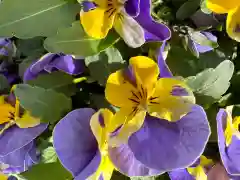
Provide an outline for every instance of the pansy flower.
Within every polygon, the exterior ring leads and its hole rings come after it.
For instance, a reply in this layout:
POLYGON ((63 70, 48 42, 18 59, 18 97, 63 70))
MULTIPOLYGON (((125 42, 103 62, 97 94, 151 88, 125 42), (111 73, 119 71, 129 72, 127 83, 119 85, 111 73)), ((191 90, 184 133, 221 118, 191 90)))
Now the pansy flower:
POLYGON ((209 170, 214 164, 214 163, 211 159, 207 159, 206 157, 202 155, 194 164, 187 168, 183 169, 179 169, 169 172, 169 177, 170 175, 171 180, 207 180, 207 173, 209 170))
POLYGON ((123 145, 119 147, 112 147, 108 145, 109 138, 116 135, 117 131, 113 132, 109 132, 109 126, 112 122, 113 115, 112 112, 106 109, 101 109, 97 112, 89 108, 82 109, 76 109, 65 116, 55 127, 53 134, 53 143, 57 153, 58 157, 65 168, 71 172, 75 180, 89 179, 98 180, 99 179, 110 180, 113 170, 116 169, 128 176, 146 176, 160 174, 161 172, 147 167, 137 160, 127 145, 123 145))
POLYGON ((240 160, 239 162, 240 154, 239 155, 240 147, 240 134, 239 130, 240 118, 239 116, 232 118, 232 112, 233 106, 229 106, 225 109, 220 109, 217 115, 217 121, 218 141, 219 149, 222 161, 227 171, 230 175, 236 176, 240 176, 240 160))
POLYGON ((122 125, 123 125, 119 134, 118 133, 118 138, 122 138, 126 141, 130 135, 140 129, 143 124, 146 114, 148 113, 153 116, 164 119, 170 122, 175 122, 188 113, 195 102, 195 98, 192 91, 190 89, 183 81, 172 78, 159 78, 159 66, 151 59, 144 56, 137 56, 130 59, 128 69, 120 70, 110 75, 107 81, 105 92, 106 99, 113 105, 121 109, 116 114, 114 119, 115 123, 113 125, 112 130, 113 130, 122 125))
POLYGON ((38 60, 28 67, 24 74, 24 78, 23 76, 24 81, 35 79, 38 75, 46 73, 50 73, 57 70, 62 71, 68 74, 72 75, 76 75, 81 74, 84 70, 84 63, 83 59, 74 59, 71 55, 57 54, 51 53, 47 53, 38 60))
POLYGON ((11 95, 6 98, 5 96, 0 96, 0 113, 1 111, 0 118, 0 161, 4 162, 12 167, 20 167, 20 164, 24 161, 19 162, 20 159, 16 158, 12 153, 26 153, 24 154, 30 153, 33 146, 33 140, 38 136, 47 128, 47 124, 40 124, 40 120, 31 116, 29 112, 24 110, 20 107, 19 102, 11 95), (15 159, 12 161, 13 156, 15 159), (10 162, 15 162, 11 164, 10 162))
MULTIPOLYGON (((206 114, 202 107, 193 104, 195 99, 190 89, 185 85, 183 81, 173 78, 167 66, 162 57, 158 57, 160 69, 164 71, 159 80, 159 69, 155 62, 147 57, 139 56, 130 59, 130 65, 128 69, 118 71, 110 75, 106 87, 105 94, 108 101, 120 109, 114 116, 112 122, 111 131, 117 128, 119 129, 115 136, 109 139, 110 144, 117 147, 123 143, 127 143, 136 159, 148 167, 163 172, 179 168, 184 168, 192 164, 202 153, 208 140, 210 134, 210 130, 206 114)), ((163 48, 159 49, 161 53, 163 48)))
POLYGON ((92 1, 83 1, 83 9, 80 14, 81 22, 86 33, 91 37, 100 39, 106 37, 110 29, 114 28, 123 39, 129 46, 134 48, 139 47, 147 40, 157 39, 158 40, 166 40, 170 38, 170 30, 164 25, 156 22, 151 18, 150 11, 150 0, 144 0, 146 1, 138 0, 94 0, 92 1))
POLYGON ((240 40, 240 19, 239 21, 240 13, 240 1, 238 0, 227 0, 229 1, 223 0, 207 0, 207 7, 212 11, 219 14, 228 13, 226 25, 227 32, 230 37, 235 40, 239 42, 240 40))

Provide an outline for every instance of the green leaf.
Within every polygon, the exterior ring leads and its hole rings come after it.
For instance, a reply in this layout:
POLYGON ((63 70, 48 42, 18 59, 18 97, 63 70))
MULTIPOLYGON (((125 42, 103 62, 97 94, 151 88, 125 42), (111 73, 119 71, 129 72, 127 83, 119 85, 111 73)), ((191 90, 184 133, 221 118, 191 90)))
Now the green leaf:
POLYGON ((10 86, 6 77, 5 76, 0 74, 0 92, 4 92, 10 88, 10 86))
POLYGON ((191 32, 190 35, 193 41, 201 45, 205 46, 209 46, 213 48, 217 48, 218 47, 218 43, 210 40, 204 35, 198 31, 193 31, 195 32, 191 32))
POLYGON ((29 170, 21 174, 21 176, 22 176, 28 180, 72 180, 72 177, 70 173, 63 167, 59 161, 56 162, 43 164, 39 164, 35 165, 29 170))
POLYGON ((70 25, 75 19, 76 14, 80 11, 80 4, 71 4, 66 1, 62 0, 6 0, 1 3, 0 8, 0 36, 6 37, 10 37, 15 36, 22 39, 27 38, 38 36, 47 36, 55 34, 59 28, 66 27, 70 25))
POLYGON ((43 37, 33 37, 35 38, 27 39, 18 39, 16 42, 17 50, 21 55, 26 56, 31 56, 37 54, 44 53, 45 49, 43 48, 43 44, 44 40, 43 37))
POLYGON ((199 7, 200 1, 201 0, 189 0, 183 4, 178 10, 176 14, 176 18, 180 20, 183 20, 189 17, 195 13, 199 7))
POLYGON ((29 85, 25 84, 18 84, 17 86, 16 84, 16 88, 14 91, 15 95, 19 100, 22 107, 27 110, 35 117, 41 118, 41 122, 48 122, 53 123, 61 119, 61 117, 71 110, 71 99, 67 97, 63 94, 57 92, 50 89, 45 89, 38 87, 33 87, 29 85))
POLYGON ((22 60, 22 61, 19 65, 19 76, 23 78, 25 72, 28 67, 36 60, 41 56, 39 55, 38 57, 38 53, 36 56, 35 54, 32 56, 30 56, 22 60))
POLYGON ((196 95, 198 100, 200 100, 201 101, 197 103, 203 104, 206 104, 215 102, 215 101, 220 99, 222 95, 226 92, 230 85, 230 82, 229 82, 232 77, 234 70, 234 65, 231 61, 227 60, 226 60, 221 63, 214 69, 210 68, 211 69, 207 69, 200 73, 195 76, 194 76, 187 78, 187 82, 188 84, 192 89, 196 95))
POLYGON ((116 71, 125 67, 126 62, 123 60, 121 55, 119 51, 115 48, 109 48, 104 51, 94 56, 90 56, 85 58, 85 63, 88 68, 89 68, 90 72, 91 75, 93 79, 97 80, 100 85, 105 85, 106 82, 110 74, 116 71))
POLYGON ((75 94, 77 90, 76 86, 73 82, 74 77, 63 72, 54 72, 47 74, 39 75, 36 79, 28 81, 27 83, 33 86, 36 86, 41 87, 45 89, 52 89, 58 92, 60 92, 68 96, 71 96, 75 94))
POLYGON ((50 37, 48 37, 45 41, 44 46, 49 52, 58 53, 62 52, 66 54, 72 54, 78 56, 84 56, 82 57, 90 56, 94 55, 102 51, 111 46, 116 42, 119 40, 119 36, 113 31, 110 31, 108 35, 105 39, 94 39, 88 36, 87 35, 84 31, 79 21, 77 21, 72 24, 72 27, 66 28, 59 30, 58 34, 54 36, 50 37))
POLYGON ((167 173, 165 173, 161 175, 152 176, 144 177, 133 177, 129 179, 133 180, 170 180, 170 179, 167 173))

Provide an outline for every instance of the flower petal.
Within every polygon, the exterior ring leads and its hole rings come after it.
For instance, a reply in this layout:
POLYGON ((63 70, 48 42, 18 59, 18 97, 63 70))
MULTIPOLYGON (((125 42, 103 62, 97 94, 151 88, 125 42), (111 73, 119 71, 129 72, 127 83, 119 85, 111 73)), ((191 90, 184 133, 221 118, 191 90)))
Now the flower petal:
POLYGON ((8 176, 0 172, 0 179, 3 180, 8 180, 8 176))
POLYGON ((154 169, 151 169, 146 166, 138 161, 134 156, 134 155, 130 149, 127 144, 117 147, 109 148, 109 154, 110 158, 117 169, 122 173, 128 176, 150 176, 162 174, 163 172, 158 171, 154 169))
POLYGON ((138 22, 131 17, 132 16, 126 15, 124 12, 116 17, 116 19, 114 23, 114 27, 115 29, 121 37, 122 37, 126 44, 133 48, 135 48, 139 47, 145 43, 144 32, 144 31, 141 26, 137 23, 138 22))
POLYGON ((116 134, 110 137, 109 141, 109 145, 114 147, 119 146, 122 144, 126 144, 130 136, 141 128, 144 122, 145 116, 146 116, 146 112, 141 110, 137 111, 135 115, 133 116, 129 115, 133 113, 131 113, 131 109, 127 109, 121 108, 114 116, 112 120, 112 122, 114 122, 111 128, 113 128, 112 131, 115 130, 120 127, 120 128, 116 134))
POLYGON ((49 72, 51 72, 55 69, 57 69, 71 75, 77 75, 81 74, 84 70, 84 68, 85 68, 83 59, 81 60, 76 60, 70 55, 58 55, 60 56, 56 58, 45 66, 44 69, 49 72))
POLYGON ((220 13, 219 14, 223 13, 227 13, 231 10, 235 8, 240 5, 240 1, 236 0, 227 0, 229 1, 223 0, 207 0, 206 3, 208 8, 212 11, 216 13, 220 13))
POLYGON ((240 6, 234 9, 229 12, 227 18, 227 22, 226 27, 228 35, 233 39, 239 42, 240 42, 240 18, 239 20, 240 16, 240 6))
POLYGON ((140 0, 127 0, 125 4, 125 9, 126 11, 130 16, 135 17, 139 15, 140 11, 140 0))
POLYGON ((91 117, 94 113, 94 110, 89 108, 85 108, 83 109, 78 109, 71 112, 66 115, 55 127, 53 134, 53 143, 57 154, 63 166, 73 174, 73 176, 77 176, 81 177, 86 175, 87 177, 95 172, 98 167, 100 160, 98 153, 98 145, 96 140, 90 128, 90 121, 91 117), (88 171, 89 168, 92 171, 88 171))
POLYGON ((103 8, 98 8, 98 7, 94 9, 87 12, 81 11, 80 15, 81 23, 85 31, 89 36, 97 39, 101 39, 106 37, 108 33, 108 32, 113 26, 114 21, 115 17, 115 13, 109 15, 109 14, 104 11, 107 11, 103 8))
MULTIPOLYGON (((210 51, 211 51, 214 49, 210 46, 206 46, 198 44, 194 42, 197 50, 199 53, 204 53, 210 51)), ((207 37, 210 41, 217 42, 217 37, 213 35, 213 34, 209 32, 206 32, 202 31, 204 32, 200 32, 207 37)))
POLYGON ((23 117, 15 119, 17 126, 21 128, 25 128, 34 127, 40 124, 40 122, 41 122, 39 118, 34 118, 36 117, 31 116, 30 112, 26 112, 21 116, 23 117))
POLYGON ((131 84, 128 81, 124 76, 124 71, 120 70, 119 70, 109 76, 106 85, 105 92, 105 96, 108 101, 113 105, 119 107, 132 107, 132 102, 128 99, 132 97, 132 92, 136 92, 136 88, 131 84))
POLYGON ((142 128, 130 137, 128 142, 129 146, 137 160, 149 167, 156 169, 160 171, 170 171, 179 168, 183 168, 188 166, 192 164, 199 158, 203 151, 208 140, 210 134, 210 130, 206 114, 202 107, 196 105, 192 107, 192 111, 178 121, 176 122, 168 122, 168 121, 152 117, 147 117, 144 124, 142 128))
POLYGON ((232 175, 240 175, 240 160, 239 162, 240 154, 239 155, 240 148, 240 140, 234 135, 232 136, 232 140, 231 144, 227 147, 226 146, 224 132, 226 127, 227 119, 228 114, 227 113, 224 109, 220 109, 217 115, 217 125, 218 137, 218 141, 219 149, 222 161, 228 173, 232 175))
POLYGON ((176 79, 170 78, 160 78, 156 84, 155 92, 153 93, 152 98, 154 98, 149 104, 148 106, 149 110, 148 110, 151 115, 157 117, 168 120, 169 121, 175 121, 179 120, 179 119, 190 111, 192 106, 195 102, 195 98, 192 91, 186 86, 184 82, 176 79))
POLYGON ((171 35, 171 32, 169 28, 165 25, 161 23, 159 23, 153 20, 153 19, 151 16, 151 0, 140 0, 140 13, 135 19, 142 27, 145 31, 145 39, 147 42, 150 41, 164 41, 170 39, 171 35))
POLYGON ((168 173, 171 180, 195 180, 195 178, 191 175, 188 173, 187 169, 178 169, 173 171, 172 171, 168 173))
POLYGON ((151 94, 153 88, 158 78, 159 74, 159 68, 157 64, 151 59, 147 57, 143 56, 138 56, 130 58, 129 63, 133 71, 137 83, 139 87, 137 88, 141 89, 143 87, 148 90, 146 91, 151 94))
POLYGON ((35 163, 38 161, 37 156, 37 150, 34 143, 32 142, 29 143, 29 144, 1 158, 0 156, 0 162, 1 162, 10 166, 3 170, 3 172, 7 174, 11 173, 20 173, 25 171, 35 163))
POLYGON ((16 126, 14 126, 5 131, 4 132, 1 136, 0 134, 0 156, 5 156, 12 152, 17 150, 28 144, 34 139, 40 135, 47 127, 49 125, 43 123, 33 128, 24 128, 26 129, 19 128, 16 126))
POLYGON ((163 55, 165 46, 166 45, 166 41, 164 41, 162 45, 159 49, 158 60, 158 64, 161 74, 160 72, 160 77, 173 77, 173 76, 167 64, 166 63, 163 55))

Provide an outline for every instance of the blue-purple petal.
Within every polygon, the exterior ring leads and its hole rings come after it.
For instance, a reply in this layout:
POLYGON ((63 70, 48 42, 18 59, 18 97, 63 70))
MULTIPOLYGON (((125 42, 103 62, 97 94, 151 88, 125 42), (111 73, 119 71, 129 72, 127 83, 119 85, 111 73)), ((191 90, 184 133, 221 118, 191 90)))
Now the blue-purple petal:
POLYGON ((125 9, 126 11, 130 16, 135 17, 139 15, 140 11, 140 0, 127 0, 125 4, 125 9))
POLYGON ((0 56, 9 56, 9 51, 10 53, 13 49, 13 45, 10 39, 6 38, 0 38, 0 56))
POLYGON ((166 65, 166 61, 164 59, 163 55, 164 49, 166 45, 166 41, 165 40, 162 44, 162 45, 159 49, 158 60, 158 64, 160 71, 160 77, 173 77, 173 76, 167 64, 166 65))
POLYGON ((55 127, 53 134, 53 143, 57 154, 62 164, 65 168, 71 172, 74 177, 84 177, 89 175, 96 171, 97 167, 99 166, 100 160, 98 153, 98 145, 96 140, 90 128, 90 120, 95 111, 89 108, 84 108, 82 109, 78 109, 71 112, 66 115, 55 127))
POLYGON ((40 124, 40 125, 30 128, 20 128, 16 126, 14 126, 5 131, 1 136, 0 134, 0 156, 2 157, 7 155, 25 146, 35 139, 37 137, 46 129, 48 125, 46 124, 40 124))
POLYGON ((2 171, 7 174, 12 173, 18 173, 26 171, 29 167, 36 163, 37 163, 37 150, 35 146, 34 142, 30 142, 30 143, 23 147, 3 157, 0 157, 0 162, 6 164, 10 166, 2 171))
POLYGON ((210 130, 209 125, 206 114, 202 107, 194 105, 189 113, 178 121, 176 122, 169 122, 166 120, 156 118, 148 116, 145 120, 143 127, 129 138, 129 146, 133 152, 137 160, 149 167, 155 169, 162 171, 170 171, 175 169, 182 168, 189 166, 195 162, 199 158, 203 151, 208 140, 210 134, 210 130))
POLYGON ((195 180, 195 178, 191 175, 188 173, 187 169, 176 169, 178 170, 174 170, 168 173, 171 180, 195 180))
POLYGON ((225 140, 224 131, 226 127, 227 115, 226 111, 224 109, 220 109, 217 115, 217 124, 218 138, 218 142, 220 154, 223 164, 225 167, 228 173, 232 175, 239 175, 240 173, 240 141, 235 135, 232 137, 232 141, 230 145, 227 148, 226 145, 225 140))
POLYGON ((129 145, 122 145, 119 147, 110 147, 109 150, 109 154, 110 158, 119 171, 124 174, 128 176, 151 176, 158 175, 164 173, 164 172, 149 168, 143 164, 138 161, 134 156, 133 152, 131 150, 128 146, 129 145))
POLYGON ((169 28, 165 25, 161 23, 159 23, 153 20, 153 19, 151 16, 151 0, 140 0, 140 12, 138 16, 135 19, 142 27, 145 31, 145 36, 146 42, 153 41, 164 41, 170 39, 171 35, 171 32, 169 28))
MULTIPOLYGON (((193 42, 195 46, 198 53, 203 53, 208 52, 213 50, 214 49, 210 46, 207 46, 201 45, 195 42, 193 42)), ((204 32, 200 32, 204 35, 210 40, 214 42, 217 42, 217 37, 210 33, 211 32, 206 32, 202 31, 204 32)))
POLYGON ((84 13, 85 12, 87 12, 91 10, 96 8, 96 6, 93 2, 89 1, 83 1, 82 4, 84 13))

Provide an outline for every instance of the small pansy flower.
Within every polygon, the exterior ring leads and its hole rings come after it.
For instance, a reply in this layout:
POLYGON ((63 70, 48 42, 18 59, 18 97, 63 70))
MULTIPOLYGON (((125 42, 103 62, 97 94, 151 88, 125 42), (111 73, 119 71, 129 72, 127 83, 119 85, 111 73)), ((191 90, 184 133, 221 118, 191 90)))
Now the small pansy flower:
POLYGON ((232 118, 232 112, 233 106, 229 106, 225 109, 220 109, 217 115, 217 120, 218 140, 219 150, 223 164, 230 175, 236 176, 240 176, 240 160, 239 162, 240 154, 239 155, 240 147, 240 134, 239 130, 240 118, 239 116, 232 118))
POLYGON ((207 180, 207 173, 209 170, 214 164, 214 163, 211 159, 207 159, 206 157, 202 155, 194 164, 187 168, 183 169, 179 169, 169 172, 170 179, 173 180, 207 180))
POLYGON ((123 145, 120 147, 113 147, 109 146, 109 138, 116 135, 117 131, 113 132, 109 132, 109 125, 112 123, 113 113, 106 109, 101 109, 97 112, 89 108, 85 108, 83 109, 76 109, 65 116, 55 127, 53 134, 53 143, 57 154, 63 166, 72 173, 75 180, 89 179, 98 180, 108 180, 110 179, 114 169, 116 169, 128 176, 147 176, 160 174, 160 171, 148 168, 137 160, 127 145, 123 145))
POLYGON ((239 42, 240 40, 240 23, 239 19, 240 15, 240 1, 238 0, 227 0, 229 1, 223 0, 207 0, 207 7, 212 11, 219 14, 228 13, 226 25, 226 29, 229 36, 233 39, 239 42))
POLYGON ((166 40, 170 38, 170 30, 164 25, 156 22, 151 18, 150 11, 150 0, 95 0, 91 1, 82 1, 83 9, 80 14, 81 22, 86 33, 91 37, 100 39, 106 37, 110 29, 114 28, 123 39, 129 46, 134 48, 139 47, 149 40, 166 40))
POLYGON ((46 73, 50 73, 57 70, 62 71, 68 74, 72 75, 76 75, 81 74, 84 70, 84 63, 83 59, 74 59, 71 55, 57 54, 51 53, 47 53, 38 60, 33 63, 30 67, 28 67, 24 74, 23 80, 26 81, 30 80, 35 79, 38 75, 46 73))

